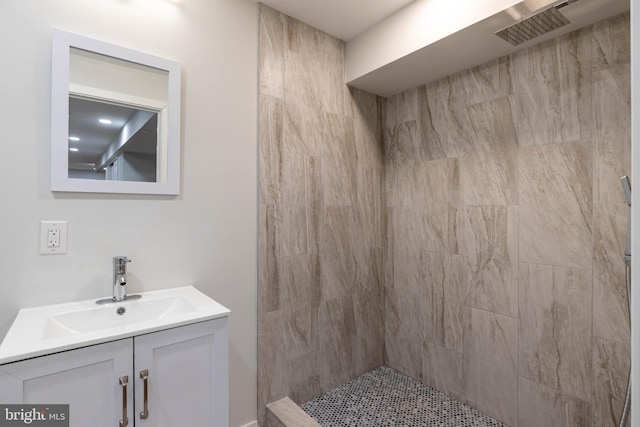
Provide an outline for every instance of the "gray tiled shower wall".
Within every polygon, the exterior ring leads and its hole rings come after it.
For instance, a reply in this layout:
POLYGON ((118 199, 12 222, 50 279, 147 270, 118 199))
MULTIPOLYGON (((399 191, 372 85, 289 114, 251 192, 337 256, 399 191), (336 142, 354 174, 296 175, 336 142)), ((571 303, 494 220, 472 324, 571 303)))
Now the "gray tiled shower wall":
POLYGON ((261 420, 265 404, 287 395, 300 404, 385 363, 468 404, 509 425, 613 426, 621 407, 629 361, 629 329, 626 308, 623 258, 627 210, 618 177, 630 173, 630 79, 629 14, 625 14, 386 99, 343 85, 344 43, 262 5, 260 9, 260 177, 258 383, 261 420))

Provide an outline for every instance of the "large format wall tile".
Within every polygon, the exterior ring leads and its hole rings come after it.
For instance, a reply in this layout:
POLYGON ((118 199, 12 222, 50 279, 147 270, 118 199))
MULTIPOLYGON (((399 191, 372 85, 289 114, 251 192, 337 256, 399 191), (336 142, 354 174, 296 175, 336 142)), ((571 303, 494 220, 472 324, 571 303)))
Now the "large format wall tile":
POLYGON ((284 83, 287 88, 284 92, 283 103, 283 151, 309 155, 317 155, 322 154, 326 129, 327 125, 324 111, 322 109, 321 95, 314 83, 314 75, 303 57, 297 53, 286 50, 285 54, 284 83))
MULTIPOLYGON (((380 344, 384 339, 384 295, 369 290, 359 286, 353 294, 353 307, 355 322, 355 345, 353 359, 354 375, 361 375, 384 364, 384 349, 380 344)), ((377 261, 380 265, 383 261, 379 259, 377 261)))
POLYGON ((520 377, 518 391, 519 408, 518 427, 555 427, 590 426, 591 420, 591 405, 586 401, 564 395, 557 390, 520 377))
POLYGON ((396 174, 391 193, 393 198, 391 206, 423 206, 430 209, 440 206, 459 206, 462 202, 461 196, 460 167, 458 159, 447 159, 423 162, 408 162, 399 164, 395 169, 396 174))
POLYGON ((280 99, 265 95, 260 98, 259 126, 261 130, 259 138, 260 139, 259 150, 259 203, 275 203, 278 199, 280 194, 281 178, 282 136, 282 101, 280 99))
POLYGON ((454 398, 464 402, 466 400, 465 395, 462 369, 463 365, 462 360, 462 354, 425 341, 422 358, 423 368, 422 374, 424 382, 429 385, 454 398))
POLYGON ((507 57, 502 57, 450 76, 446 79, 451 83, 451 91, 450 98, 468 106, 500 98, 509 94, 510 80, 509 63, 507 57))
POLYGON ((507 97, 469 106, 466 109, 469 120, 464 132, 467 139, 467 151, 462 160, 462 165, 464 192, 463 200, 466 205, 514 205, 518 203, 518 142, 512 120, 511 109, 507 97))
POLYGON ((354 128, 354 134, 358 159, 363 162, 370 163, 382 166, 384 159, 384 154, 382 142, 382 138, 384 131, 384 123, 382 122, 385 108, 385 99, 359 89, 350 87, 349 91, 351 95, 346 97, 348 103, 347 112, 347 116, 353 118, 354 128))
POLYGON ((426 162, 424 165, 425 173, 425 187, 426 203, 427 207, 435 205, 446 205, 456 207, 462 205, 462 195, 460 171, 460 164, 459 159, 450 159, 426 162))
POLYGON ((279 273, 281 282, 279 287, 283 300, 287 302, 287 307, 316 306, 320 303, 321 291, 320 285, 319 256, 315 255, 303 255, 283 257, 280 263, 279 273))
POLYGON ((425 207, 428 199, 433 206, 437 206, 437 202, 429 199, 426 193, 426 188, 429 181, 426 175, 426 169, 423 163, 413 162, 408 161, 399 164, 394 168, 395 176, 391 186, 391 194, 393 199, 390 205, 400 207, 425 207))
POLYGON ((463 257, 459 255, 442 254, 435 252, 424 252, 423 257, 425 272, 421 301, 422 302, 426 340, 439 346, 459 353, 462 352, 462 310, 467 284, 465 264, 463 257))
POLYGON ((445 206, 431 206, 427 208, 420 208, 424 222, 424 249, 430 251, 448 252, 447 251, 450 239, 448 233, 451 231, 449 227, 449 208, 445 206))
POLYGON ((419 110, 418 93, 418 89, 414 88, 400 93, 388 98, 386 102, 387 106, 387 111, 385 123, 385 127, 389 127, 410 121, 414 121, 418 119, 419 110))
POLYGON ((575 141, 585 139, 586 128, 589 119, 588 112, 588 104, 580 88, 567 89, 550 92, 546 82, 531 81, 521 88, 510 98, 518 139, 522 146, 541 145, 552 143, 575 141), (580 111, 580 103, 586 104, 580 111))
POLYGON ((384 139, 385 164, 395 164, 418 163, 424 160, 426 156, 425 151, 425 147, 422 143, 419 136, 419 130, 417 126, 417 122, 414 120, 390 126, 385 128, 384 139))
POLYGON ((282 253, 287 256, 300 255, 308 253, 308 234, 307 211, 305 205, 279 205, 278 207, 281 220, 281 227, 279 227, 279 233, 278 237, 281 241, 282 253))
POLYGON ((592 257, 592 160, 590 143, 565 143, 523 148, 520 155, 520 217, 519 240, 520 259, 522 262, 573 267, 591 268, 592 257))
POLYGON ((323 163, 321 158, 305 156, 305 200, 307 227, 307 242, 308 244, 307 253, 312 254, 319 254, 319 245, 321 222, 324 210, 323 198, 324 190, 322 183, 322 167, 323 163))
POLYGON ((509 77, 507 61, 503 58, 490 62, 439 80, 419 88, 420 127, 424 146, 425 160, 436 160, 446 158, 460 157, 468 153, 468 141, 465 137, 465 130, 469 125, 466 107, 474 104, 489 101, 509 94, 509 77))
POLYGON ((591 393, 591 345, 592 341, 591 324, 592 289, 591 282, 591 270, 527 264, 520 264, 520 282, 519 365, 520 375, 545 385, 559 390, 564 394, 589 401, 591 393))
POLYGON ((464 312, 463 377, 464 381, 465 395, 469 404, 490 416, 510 425, 515 425, 517 418, 517 344, 518 340, 517 319, 471 308, 465 307, 464 312))
POLYGON ((406 374, 417 380, 421 380, 422 374, 422 353, 424 337, 423 329, 421 325, 421 311, 419 294, 413 292, 388 288, 385 292, 385 364, 390 367, 406 374))
POLYGON ((357 168, 357 214, 362 240, 363 247, 383 247, 384 235, 384 202, 383 198, 384 178, 384 167, 373 164, 363 164, 357 168))
POLYGON ((282 181, 280 191, 280 205, 305 206, 306 202, 305 173, 305 156, 291 153, 283 153, 281 157, 281 177, 282 181))
MULTIPOLYGON (((320 381, 322 370, 322 351, 318 349, 298 356, 294 356, 288 355, 284 358, 283 365, 284 366, 282 375, 284 379, 286 395, 296 403, 301 404, 311 400, 322 393, 322 389, 320 381)), ((273 399, 268 402, 273 402, 273 399)))
POLYGON ((318 306, 307 305, 303 305, 298 307, 285 307, 282 311, 283 326, 282 336, 287 358, 301 356, 309 353, 319 348, 319 317, 318 306))
POLYGON ((438 159, 461 157, 466 151, 466 140, 463 133, 468 119, 462 102, 451 97, 452 85, 449 79, 444 78, 421 88, 419 92, 420 118, 419 122, 423 143, 425 160, 440 160, 438 159))
POLYGON ((330 207, 325 209, 320 242, 320 263, 321 293, 323 300, 336 299, 341 300, 352 293, 351 288, 354 282, 359 259, 354 256, 359 241, 355 221, 353 209, 348 207, 330 207))
MULTIPOLYGON (((301 100, 300 104, 314 103, 324 111, 331 113, 344 114, 344 101, 343 97, 346 91, 343 81, 344 57, 344 43, 338 39, 305 24, 293 18, 286 16, 287 31, 286 40, 287 53, 294 53, 304 61, 307 71, 299 70, 299 76, 314 76, 302 80, 309 91, 317 96, 306 100, 301 100), (315 71, 319 69, 323 69, 322 74, 315 71)), ((288 84, 294 81, 287 80, 285 74, 285 87, 289 88, 288 84)))
POLYGON ((627 204, 595 203, 594 208, 594 249, 593 270, 594 286, 593 313, 594 317, 593 324, 594 336, 622 342, 628 342, 630 338, 630 327, 629 323, 625 274, 624 252, 626 247, 627 227, 630 212, 627 204))
POLYGON ((591 32, 583 29, 519 51, 510 56, 512 83, 511 103, 513 111, 513 118, 521 147, 574 141, 589 139, 591 134, 591 32))
POLYGON ((322 364, 322 375, 321 382, 323 392, 326 392, 349 380, 354 377, 354 340, 356 332, 356 324, 351 294, 342 300, 338 299, 323 301, 320 308, 321 324, 321 348, 323 353, 322 364))
POLYGON ((383 99, 356 89, 349 90, 343 82, 344 42, 260 4, 260 54, 259 235, 259 358, 265 357, 258 367, 259 395, 259 420, 264 421, 264 405, 286 393, 299 403, 315 397, 325 390, 383 362, 383 265, 385 216, 384 207, 383 99))
MULTIPOLYGON (((268 403, 280 399, 286 395, 286 391, 284 367, 285 354, 284 343, 282 337, 282 314, 279 310, 266 313, 258 314, 258 401, 268 403)), ((258 415, 261 423, 264 423, 264 411, 259 411, 258 415)))
MULTIPOLYGON (((263 97, 269 95, 280 98, 283 98, 283 92, 285 37, 285 16, 275 10, 268 7, 261 7, 259 17, 260 24, 259 53, 260 93, 263 97)), ((261 125, 261 131, 265 130, 261 125)))
POLYGON ((407 208, 393 208, 389 214, 388 250, 387 254, 388 260, 393 266, 392 271, 388 272, 388 281, 385 286, 418 294, 422 285, 423 266, 422 255, 427 234, 424 208, 405 207, 407 208))
POLYGON ((356 159, 356 149, 354 140, 352 120, 332 115, 327 115, 326 121, 328 125, 325 143, 326 154, 324 155, 323 174, 324 202, 325 206, 352 206, 356 201, 356 159))
POLYGON ((493 312, 518 317, 518 252, 517 248, 518 208, 514 206, 466 206, 465 211, 464 252, 467 258, 469 267, 469 282, 465 305, 493 312))
POLYGON ((612 18, 594 24, 592 30, 593 76, 594 80, 601 80, 612 76, 623 75, 627 75, 630 67, 630 54, 631 40, 630 13, 624 13, 612 18))
POLYGON ((324 138, 326 124, 324 115, 319 109, 308 106, 297 106, 295 101, 288 100, 286 97, 283 103, 282 122, 282 151, 287 152, 308 155, 318 156, 322 154, 321 144, 324 138))
POLYGON ((445 207, 438 207, 432 211, 422 207, 402 207, 394 208, 388 212, 387 249, 387 279, 386 286, 409 290, 417 294, 422 287, 424 268, 423 251, 448 253, 449 231, 448 222, 449 209, 445 207))
POLYGON ((259 227, 258 231, 260 236, 258 250, 259 250, 258 259, 258 313, 264 313, 279 310, 281 301, 280 288, 280 273, 279 269, 280 255, 280 241, 277 237, 278 229, 278 221, 275 205, 259 204, 258 210, 259 216, 259 227))

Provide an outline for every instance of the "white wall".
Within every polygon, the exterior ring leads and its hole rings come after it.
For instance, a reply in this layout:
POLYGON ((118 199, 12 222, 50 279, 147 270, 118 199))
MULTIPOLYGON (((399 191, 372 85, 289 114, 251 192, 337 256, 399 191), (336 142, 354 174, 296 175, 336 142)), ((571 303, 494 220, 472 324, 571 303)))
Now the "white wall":
POLYGON ((124 254, 132 258, 129 281, 133 291, 158 289, 192 284, 231 309, 230 329, 230 426, 240 425, 256 419, 256 217, 257 27, 256 4, 247 0, 183 0, 177 4, 164 0, 1 0, 0 5, 0 142, 3 152, 0 174, 0 337, 4 335, 19 308, 110 295, 111 256, 124 254), (54 194, 49 191, 50 87, 51 35, 54 27, 176 60, 183 66, 182 167, 182 193, 180 197, 54 194), (38 233, 40 220, 69 220, 68 255, 38 256, 38 233))

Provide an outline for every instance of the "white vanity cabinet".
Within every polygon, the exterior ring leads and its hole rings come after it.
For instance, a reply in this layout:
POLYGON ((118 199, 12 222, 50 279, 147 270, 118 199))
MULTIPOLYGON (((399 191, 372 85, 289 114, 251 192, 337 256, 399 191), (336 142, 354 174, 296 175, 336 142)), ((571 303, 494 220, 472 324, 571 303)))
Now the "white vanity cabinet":
POLYGON ((134 338, 135 414, 135 425, 153 427, 228 427, 228 340, 226 324, 227 317, 139 336, 134 338), (148 418, 143 419, 141 414, 145 411, 143 374, 148 370, 148 418))
POLYGON ((180 427, 228 427, 228 352, 227 317, 215 319, 39 357, 0 365, 0 403, 53 404, 70 404, 70 426, 75 427, 122 427, 127 426, 180 427))
POLYGON ((70 404, 70 426, 117 427, 123 411, 123 386, 119 385, 119 378, 128 377, 127 403, 128 417, 132 419, 133 400, 131 390, 133 376, 133 339, 126 339, 7 364, 0 366, 0 402, 16 404, 70 404))

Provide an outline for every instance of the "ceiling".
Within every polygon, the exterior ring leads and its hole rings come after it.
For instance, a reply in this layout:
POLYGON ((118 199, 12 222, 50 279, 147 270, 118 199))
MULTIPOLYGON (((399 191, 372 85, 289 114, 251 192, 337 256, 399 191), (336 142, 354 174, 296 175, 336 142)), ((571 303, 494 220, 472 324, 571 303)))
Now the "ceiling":
MULTIPOLYGON (((367 73, 347 80, 348 85, 385 97, 389 97, 400 92, 432 82, 444 77, 510 54, 519 50, 579 29, 629 10, 629 0, 579 0, 562 7, 559 11, 569 20, 568 24, 515 47, 494 34, 517 21, 513 14, 513 8, 503 10, 438 40, 432 42, 410 53, 381 65, 367 73)), ((542 0, 543 3, 555 4, 559 1, 542 0)), ((515 6, 521 6, 531 0, 525 0, 515 6)), ((380 51, 380 45, 375 48, 380 51)), ((347 55, 347 64, 350 59, 347 55)))
MULTIPOLYGON (((124 127, 138 110, 133 107, 87 99, 73 97, 69 97, 69 137, 79 140, 69 140, 69 147, 78 151, 69 151, 69 169, 84 170, 94 170, 111 144, 122 132, 124 127), (99 119, 107 119, 111 122, 107 124, 100 123, 99 119)), ((155 154, 157 143, 157 114, 154 114, 126 143, 121 151, 145 154, 155 154)))
MULTIPOLYGON (((348 85, 385 97, 413 88, 527 47, 578 29, 630 9, 628 0, 522 0, 514 6, 467 24, 462 28, 405 52, 401 52, 403 45, 421 33, 430 34, 422 30, 426 18, 416 12, 430 4, 428 0, 417 2, 410 0, 253 0, 265 4, 283 13, 348 42, 346 61, 347 66, 346 81, 348 85), (539 10, 545 5, 561 5, 563 14, 569 19, 569 24, 517 46, 513 46, 498 37, 494 33, 539 10), (369 61, 373 58, 378 62, 354 75, 349 73, 349 64, 361 64, 362 57, 369 61), (393 58, 386 57, 384 52, 401 53, 393 58), (407 19, 409 15, 413 21, 407 19)), ((453 16, 451 11, 437 10, 430 9, 431 28, 437 28, 442 21, 461 20, 463 13, 453 16)), ((484 0, 488 4, 511 3, 507 1, 484 0)), ((458 8, 461 4, 450 0, 458 8)), ((444 0, 434 2, 442 5, 444 0)))
POLYGON ((413 1, 414 0, 256 0, 292 17, 343 40, 347 41, 351 39, 413 1))

